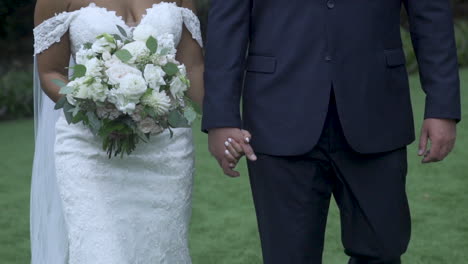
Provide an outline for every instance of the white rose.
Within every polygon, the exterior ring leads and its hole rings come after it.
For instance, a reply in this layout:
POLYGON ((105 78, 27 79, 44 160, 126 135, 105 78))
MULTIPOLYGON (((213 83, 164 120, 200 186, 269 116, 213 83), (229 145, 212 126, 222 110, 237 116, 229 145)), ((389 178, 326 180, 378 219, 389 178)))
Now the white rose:
POLYGON ((86 79, 85 77, 81 77, 69 82, 66 86, 72 89, 72 92, 66 96, 67 100, 70 104, 74 105, 76 104, 76 100, 72 97, 76 97, 80 90, 80 87, 83 86, 86 79))
POLYGON ((123 94, 118 91, 118 89, 111 89, 109 92, 108 98, 109 102, 113 103, 116 108, 120 111, 126 114, 131 114, 135 111, 136 103, 127 99, 123 94))
POLYGON ((68 87, 72 87, 73 89, 72 93, 73 97, 81 99, 88 99, 89 97, 90 90, 89 88, 89 84, 91 81, 89 77, 81 77, 72 81, 67 84, 68 87))
POLYGON ((144 76, 148 85, 151 88, 159 91, 161 85, 165 85, 166 83, 164 79, 164 77, 166 74, 162 69, 161 67, 153 65, 154 64, 147 64, 144 70, 144 76))
POLYGON ((175 77, 174 77, 170 84, 170 91, 173 97, 175 98, 179 98, 183 97, 184 93, 187 89, 188 88, 186 84, 177 76, 175 77))
POLYGON ((155 38, 158 36, 157 28, 152 26, 148 25, 141 24, 134 29, 133 34, 133 38, 138 41, 145 42, 146 44, 146 42, 151 36, 155 38))
POLYGON ((109 90, 106 85, 103 84, 101 79, 100 78, 96 78, 93 83, 89 86, 89 99, 91 99, 96 102, 104 102, 107 98, 107 96, 109 92, 109 90))
POLYGON ((152 93, 145 95, 141 100, 142 104, 150 107, 153 108, 158 115, 162 115, 167 114, 171 106, 171 100, 164 91, 160 92, 153 89, 152 93))
POLYGON ((111 57, 104 57, 104 55, 103 53, 103 58, 105 67, 110 68, 116 65, 123 64, 121 60, 116 56, 114 55, 109 56, 111 57))
POLYGON ((86 49, 82 48, 76 53, 75 58, 76 58, 75 60, 77 64, 85 65, 87 61, 95 57, 95 53, 90 49, 86 49))
POLYGON ((112 59, 106 63, 106 67, 108 65, 109 68, 105 71, 109 79, 109 84, 116 85, 120 84, 125 77, 129 75, 135 75, 140 76, 143 74, 138 69, 123 63, 118 59, 117 58, 115 59, 119 61, 116 61, 112 59))
POLYGON ((122 78, 119 87, 115 89, 110 90, 108 97, 110 102, 114 103, 115 106, 121 111, 127 114, 131 114, 134 112, 136 105, 143 94, 146 92, 147 88, 146 83, 142 76, 138 75, 130 74, 122 78))
POLYGON ((111 50, 116 48, 116 47, 115 43, 108 42, 104 37, 98 39, 93 43, 91 48, 93 52, 98 53, 110 52, 111 50))
MULTIPOLYGON (((108 89, 103 83, 102 85, 102 80, 99 78, 82 77, 76 79, 68 84, 69 87, 73 87, 73 91, 71 95, 76 98, 83 99, 91 99, 98 102, 103 102, 107 99, 108 89)), ((70 100, 69 98, 69 103, 71 101, 75 104, 75 100, 70 100)))
POLYGON ((86 70, 86 74, 87 76, 98 77, 102 75, 103 65, 102 61, 96 58, 92 58, 85 63, 86 70))
POLYGON ((143 77, 139 75, 128 75, 123 78, 122 79, 118 89, 119 90, 128 98, 132 100, 138 101, 141 97, 146 91, 147 90, 147 86, 145 81, 143 77))
POLYGON ((131 63, 135 63, 135 62, 140 60, 143 58, 150 56, 150 51, 147 47, 145 42, 140 41, 136 41, 130 43, 123 46, 122 49, 128 50, 132 56, 132 59, 128 62, 131 63))

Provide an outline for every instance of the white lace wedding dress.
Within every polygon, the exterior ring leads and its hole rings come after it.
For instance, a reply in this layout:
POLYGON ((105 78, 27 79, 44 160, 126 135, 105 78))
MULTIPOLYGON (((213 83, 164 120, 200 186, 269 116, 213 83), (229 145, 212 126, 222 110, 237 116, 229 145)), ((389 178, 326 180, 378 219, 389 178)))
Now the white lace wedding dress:
MULTIPOLYGON (((32 263, 38 264, 191 264, 188 248, 188 226, 191 213, 191 195, 194 166, 194 153, 191 129, 175 129, 173 139, 166 133, 151 137, 151 143, 138 145, 137 150, 128 157, 108 159, 99 142, 83 125, 68 125, 61 114, 56 123, 54 157, 45 158, 38 140, 36 147, 31 203, 32 263), (46 193, 55 190, 43 182, 57 185, 61 200, 62 213, 51 213, 53 195, 46 193), (65 223, 64 234, 58 234, 54 237, 47 237, 47 230, 61 229, 53 224, 65 223), (52 164, 55 175, 45 174, 43 161, 52 164), (63 241, 69 245, 64 247, 59 241, 61 235, 66 237, 63 241), (55 252, 61 250, 69 251, 62 254, 55 252)), ((70 35, 72 58, 83 43, 91 42, 102 33, 118 33, 117 24, 131 33, 132 29, 113 11, 91 4, 79 10, 59 14, 35 28, 35 55, 45 51, 68 31, 70 35)), ((160 33, 171 33, 179 43, 184 25, 191 32, 194 39, 202 46, 199 21, 194 13, 173 3, 162 2, 149 8, 140 23, 156 27, 160 33)), ((53 116, 42 116, 43 121, 37 124, 37 139, 46 124, 52 125, 53 116)), ((39 103, 42 108, 53 107, 48 99, 39 103)), ((41 109, 42 113, 51 109, 41 109)), ((42 135, 50 139, 51 135, 42 135)))

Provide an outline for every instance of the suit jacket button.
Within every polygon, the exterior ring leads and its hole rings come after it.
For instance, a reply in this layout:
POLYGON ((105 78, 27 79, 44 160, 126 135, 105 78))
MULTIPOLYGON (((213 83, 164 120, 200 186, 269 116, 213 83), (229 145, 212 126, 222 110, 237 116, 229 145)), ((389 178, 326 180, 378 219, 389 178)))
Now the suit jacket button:
POLYGON ((329 0, 327 3, 327 7, 330 9, 333 9, 335 6, 335 2, 333 0, 329 0))
POLYGON ((329 62, 332 61, 332 57, 328 55, 326 56, 325 57, 325 61, 329 62))

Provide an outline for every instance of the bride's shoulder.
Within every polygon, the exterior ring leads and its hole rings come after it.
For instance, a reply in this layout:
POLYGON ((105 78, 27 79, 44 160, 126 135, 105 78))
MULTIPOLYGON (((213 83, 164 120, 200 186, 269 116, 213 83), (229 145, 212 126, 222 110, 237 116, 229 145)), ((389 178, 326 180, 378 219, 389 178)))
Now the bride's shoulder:
POLYGON ((87 6, 92 2, 88 0, 37 0, 35 9, 34 20, 36 26, 47 20, 56 16, 59 14, 63 14, 72 13, 81 9, 87 6))
POLYGON ((170 3, 174 4, 179 7, 186 8, 190 9, 194 11, 195 9, 195 5, 194 0, 170 0, 166 1, 161 1, 161 3, 170 3))
POLYGON ((68 12, 71 4, 71 0, 37 0, 35 10, 34 18, 34 22, 36 26, 40 24, 46 20, 53 17, 57 14, 65 12, 68 12))
POLYGON ((196 5, 194 2, 194 0, 179 0, 180 4, 179 4, 181 7, 189 9, 193 11, 194 13, 196 9, 196 7, 195 9, 196 5))

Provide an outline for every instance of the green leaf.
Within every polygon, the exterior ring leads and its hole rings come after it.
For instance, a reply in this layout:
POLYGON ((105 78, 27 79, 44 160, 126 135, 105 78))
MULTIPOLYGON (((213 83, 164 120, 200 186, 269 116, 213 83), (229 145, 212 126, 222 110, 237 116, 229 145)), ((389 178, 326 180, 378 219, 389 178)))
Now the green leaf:
POLYGON ((194 108, 190 106, 189 106, 184 109, 184 116, 188 123, 188 124, 192 124, 196 119, 197 118, 197 114, 194 108))
POLYGON ((170 138, 172 139, 174 135, 174 134, 173 130, 169 127, 168 129, 170 133, 170 138))
POLYGON ((78 64, 73 67, 74 72, 73 75, 73 77, 74 79, 82 77, 86 75, 86 72, 87 70, 85 66, 80 64, 78 64))
POLYGON ((183 128, 190 127, 190 126, 187 121, 183 114, 176 110, 175 110, 171 112, 170 111, 168 118, 169 125, 174 128, 183 128))
POLYGON ((83 112, 79 111, 72 117, 72 123, 74 124, 84 121, 88 120, 87 119, 86 115, 83 112))
POLYGON ((99 132, 99 135, 103 137, 106 137, 113 132, 124 132, 124 130, 128 127, 123 123, 122 123, 119 121, 105 121, 101 128, 99 132))
POLYGON ((122 35, 123 36, 126 38, 128 38, 128 35, 125 29, 124 30, 121 26, 117 25, 117 27, 119 31, 122 35))
POLYGON ((106 41, 110 43, 114 43, 115 41, 114 37, 112 35, 105 33, 102 35, 106 40, 106 41))
POLYGON ((195 111, 198 115, 202 115, 202 111, 203 113, 201 106, 200 106, 196 103, 190 98, 187 95, 185 98, 185 102, 187 106, 191 106, 195 111))
POLYGON ((158 43, 156 39, 154 37, 150 36, 146 42, 146 45, 148 49, 149 49, 151 54, 155 54, 158 48, 158 43))
POLYGON ((132 55, 128 50, 124 49, 117 51, 115 54, 121 61, 125 63, 126 62, 128 62, 131 58, 132 60, 132 55))
POLYGON ((157 118, 158 114, 157 116, 156 110, 155 112, 154 109, 150 107, 146 106, 144 109, 144 112, 148 115, 153 118, 157 118))
POLYGON ((64 108, 64 105, 68 102, 65 96, 62 96, 57 102, 55 105, 54 109, 57 110, 64 108))
POLYGON ((66 85, 67 84, 63 81, 59 79, 53 79, 52 82, 61 88, 65 87, 66 85))
POLYGON ((72 122, 73 117, 72 113, 68 112, 64 112, 65 117, 68 124, 71 124, 72 122))
POLYGON ((98 118, 97 115, 93 112, 87 112, 87 116, 91 129, 95 135, 97 134, 100 129, 102 125, 101 126, 101 122, 98 118))
POLYGON ((90 42, 86 43, 82 46, 86 49, 91 49, 92 47, 92 43, 88 43, 90 42))
POLYGON ((164 48, 160 51, 160 55, 162 56, 166 56, 165 55, 169 54, 170 50, 169 48, 164 48))
POLYGON ((116 34, 112 34, 112 35, 114 38, 114 39, 122 41, 122 37, 120 35, 116 34))
POLYGON ((172 76, 176 75, 179 71, 179 69, 176 64, 172 63, 168 62, 170 63, 168 63, 162 67, 162 68, 167 75, 172 76))
POLYGON ((71 124, 72 122, 73 116, 72 112, 73 112, 75 108, 76 107, 68 103, 67 99, 63 107, 64 114, 68 124, 71 124))
POLYGON ((60 94, 65 95, 71 94, 74 90, 74 88, 73 87, 65 86, 61 88, 59 92, 60 94))

